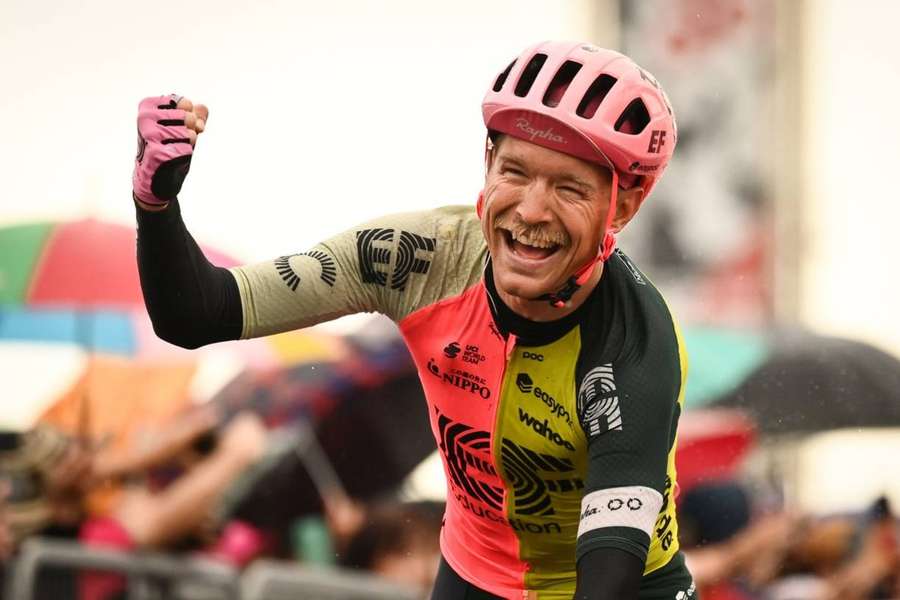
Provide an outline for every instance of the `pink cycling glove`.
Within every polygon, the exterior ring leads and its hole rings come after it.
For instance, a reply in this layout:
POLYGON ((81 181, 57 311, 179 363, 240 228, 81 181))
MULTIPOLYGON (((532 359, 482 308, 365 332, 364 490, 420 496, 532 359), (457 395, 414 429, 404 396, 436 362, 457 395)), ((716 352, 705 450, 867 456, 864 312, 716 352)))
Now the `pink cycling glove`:
POLYGON ((149 205, 163 205, 176 197, 189 170, 193 150, 185 123, 185 111, 176 108, 179 96, 169 95, 146 98, 140 102, 137 124, 138 132, 138 148, 133 175, 133 193, 136 198, 149 205))

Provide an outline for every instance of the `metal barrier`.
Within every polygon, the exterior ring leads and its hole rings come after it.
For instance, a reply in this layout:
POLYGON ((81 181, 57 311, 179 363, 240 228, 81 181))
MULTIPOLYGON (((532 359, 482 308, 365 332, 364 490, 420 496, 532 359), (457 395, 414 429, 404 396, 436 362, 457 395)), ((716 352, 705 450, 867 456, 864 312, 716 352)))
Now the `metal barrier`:
POLYGON ((20 600, 33 600, 40 569, 49 567, 96 570, 123 575, 127 580, 129 600, 239 600, 238 572, 226 565, 197 558, 175 556, 146 552, 131 552, 87 547, 76 542, 34 538, 25 541, 8 577, 5 598, 20 600))
POLYGON ((267 560, 260 560, 251 564, 245 571, 240 583, 242 600, 422 600, 423 594, 412 589, 396 585, 375 577, 344 569, 321 567, 309 568, 298 564, 267 560))
POLYGON ((416 590, 394 584, 357 571, 330 567, 308 567, 291 562, 268 560, 256 560, 241 575, 229 566, 203 559, 150 552, 137 552, 87 547, 76 542, 37 538, 27 539, 7 574, 8 578, 4 598, 11 600, 34 600, 41 569, 58 568, 77 570, 94 570, 121 575, 127 580, 128 600, 421 600, 425 596, 416 590))

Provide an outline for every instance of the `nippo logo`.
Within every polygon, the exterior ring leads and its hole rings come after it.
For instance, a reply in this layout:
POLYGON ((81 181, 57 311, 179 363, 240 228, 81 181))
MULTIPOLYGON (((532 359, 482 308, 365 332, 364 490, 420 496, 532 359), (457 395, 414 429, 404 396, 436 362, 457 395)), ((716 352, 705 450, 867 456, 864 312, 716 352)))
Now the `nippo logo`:
POLYGON ((563 136, 553 132, 552 127, 545 129, 540 129, 533 127, 527 119, 523 117, 518 117, 515 126, 529 136, 530 141, 534 141, 536 138, 551 141, 557 143, 566 144, 567 142, 563 136))

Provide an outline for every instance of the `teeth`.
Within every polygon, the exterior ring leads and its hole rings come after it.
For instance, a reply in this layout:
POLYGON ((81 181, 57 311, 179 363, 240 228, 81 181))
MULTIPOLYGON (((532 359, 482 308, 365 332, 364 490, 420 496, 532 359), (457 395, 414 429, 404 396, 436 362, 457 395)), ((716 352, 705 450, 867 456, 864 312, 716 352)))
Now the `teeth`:
POLYGON ((517 242, 534 247, 539 248, 546 249, 554 247, 556 244, 548 241, 542 240, 533 240, 529 239, 521 238, 514 232, 510 232, 512 239, 517 242))

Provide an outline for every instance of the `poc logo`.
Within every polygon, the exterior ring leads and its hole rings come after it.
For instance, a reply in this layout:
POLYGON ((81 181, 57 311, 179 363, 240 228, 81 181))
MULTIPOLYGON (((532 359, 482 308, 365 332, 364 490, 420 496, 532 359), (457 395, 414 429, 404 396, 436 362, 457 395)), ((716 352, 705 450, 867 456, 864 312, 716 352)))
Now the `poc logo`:
POLYGON ((526 351, 522 353, 523 358, 540 362, 544 362, 544 357, 542 354, 529 352, 526 351))

